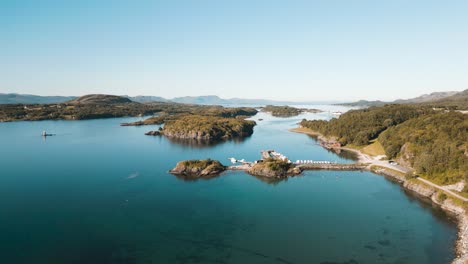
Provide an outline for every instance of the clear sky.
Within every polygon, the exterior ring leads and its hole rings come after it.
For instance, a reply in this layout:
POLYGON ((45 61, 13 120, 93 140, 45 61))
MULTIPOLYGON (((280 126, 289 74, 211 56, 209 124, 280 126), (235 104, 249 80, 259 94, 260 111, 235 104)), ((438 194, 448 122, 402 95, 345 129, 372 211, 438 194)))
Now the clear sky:
POLYGON ((199 0, 187 1, 170 0, 164 1, 100 1, 0 0, 0 93, 14 92, 47 95, 78 95, 97 93, 162 96, 169 98, 188 95, 218 95, 225 98, 235 97, 298 100, 332 100, 377 99, 387 100, 412 97, 435 91, 463 90, 468 88, 468 1, 395 0, 389 1, 328 0, 318 1, 256 1, 252 0, 214 1, 199 0))

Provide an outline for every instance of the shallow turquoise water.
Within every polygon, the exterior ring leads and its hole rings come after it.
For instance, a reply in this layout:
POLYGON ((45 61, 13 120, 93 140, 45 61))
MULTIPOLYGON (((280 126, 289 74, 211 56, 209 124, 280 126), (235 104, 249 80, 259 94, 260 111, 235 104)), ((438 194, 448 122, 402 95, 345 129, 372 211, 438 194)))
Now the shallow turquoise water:
MULTIPOLYGON (((320 148, 310 136, 288 132, 303 117, 284 119, 272 118, 265 114, 260 114, 253 119, 261 118, 253 136, 240 142, 226 142, 211 146, 202 146, 170 141, 164 138, 144 136, 144 132, 157 127, 120 127, 119 123, 136 119, 132 118, 81 121, 53 121, 2 123, 0 127, 0 263, 292 263, 449 263, 453 256, 453 245, 456 238, 456 226, 444 213, 404 192, 401 187, 380 176, 365 172, 340 172, 316 171, 278 182, 269 182, 238 172, 230 172, 209 180, 187 181, 166 173, 178 160, 210 157, 228 164, 228 157, 257 159, 261 149, 274 149, 287 155, 292 159, 316 159, 343 162, 354 162, 320 148), (58 134, 45 140, 39 136, 43 129, 58 134)), ((326 113, 307 117, 329 118, 326 113)))

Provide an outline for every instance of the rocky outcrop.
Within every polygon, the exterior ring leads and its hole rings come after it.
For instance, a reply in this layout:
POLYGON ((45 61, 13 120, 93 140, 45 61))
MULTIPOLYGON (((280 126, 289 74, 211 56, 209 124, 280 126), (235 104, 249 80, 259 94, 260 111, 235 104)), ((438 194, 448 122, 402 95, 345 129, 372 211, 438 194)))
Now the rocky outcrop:
POLYGON ((292 164, 283 161, 273 160, 263 160, 265 161, 255 164, 247 170, 247 174, 248 173, 255 176, 259 176, 273 178, 282 178, 297 175, 302 173, 302 169, 292 164))
POLYGON ((156 136, 160 136, 161 134, 161 132, 159 131, 148 131, 150 132, 146 132, 145 135, 156 136))
POLYGON ((205 160, 187 160, 179 162, 177 164, 169 173, 175 174, 188 175, 186 176, 199 177, 210 176, 219 174, 225 171, 226 167, 222 165, 219 161, 209 159, 205 160))
POLYGON ((404 181, 403 186, 404 187, 409 190, 413 191, 420 195, 425 197, 430 198, 436 193, 436 190, 434 188, 424 185, 421 183, 417 183, 413 181, 404 181))

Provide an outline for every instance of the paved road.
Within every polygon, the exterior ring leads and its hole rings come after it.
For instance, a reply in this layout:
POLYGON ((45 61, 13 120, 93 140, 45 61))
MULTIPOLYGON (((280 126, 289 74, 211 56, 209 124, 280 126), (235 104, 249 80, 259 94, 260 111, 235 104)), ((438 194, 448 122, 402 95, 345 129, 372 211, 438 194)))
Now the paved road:
POLYGON ((466 198, 444 187, 433 183, 428 180, 418 177, 417 179, 431 186, 444 191, 457 198, 466 202, 467 200, 468 202, 468 198, 466 198))
MULTIPOLYGON (((402 166, 389 164, 388 161, 375 159, 365 154, 357 152, 360 157, 361 162, 369 163, 372 165, 376 165, 405 173, 409 172, 410 170, 402 166)), ((427 184, 435 188, 443 191, 463 201, 467 202, 468 198, 466 198, 441 185, 438 185, 428 180, 419 177, 416 179, 427 184)))

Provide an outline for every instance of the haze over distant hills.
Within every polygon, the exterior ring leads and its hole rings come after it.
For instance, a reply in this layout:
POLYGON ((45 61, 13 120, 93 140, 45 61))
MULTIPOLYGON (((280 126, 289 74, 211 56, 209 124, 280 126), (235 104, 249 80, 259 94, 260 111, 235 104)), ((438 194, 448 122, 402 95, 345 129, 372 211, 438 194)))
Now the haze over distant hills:
POLYGON ((54 103, 58 103, 68 101, 77 98, 76 96, 43 96, 24 94, 9 93, 9 94, 0 93, 0 104, 39 104, 54 103))
MULTIPOLYGON (((302 102, 280 101, 261 99, 245 99, 237 98, 225 99, 212 95, 206 96, 193 96, 177 97, 172 99, 168 99, 156 96, 122 96, 128 98, 133 101, 141 103, 156 102, 169 102, 191 104, 220 105, 260 105, 275 104, 294 105, 320 103, 331 103, 329 102, 302 102)), ((23 94, 0 94, 0 104, 32 104, 55 103, 61 103, 78 98, 77 96, 43 96, 23 94)))
MULTIPOLYGON (((155 102, 169 102, 189 104, 218 105, 298 105, 325 103, 335 103, 333 102, 305 102, 280 101, 261 99, 248 99, 236 98, 224 99, 214 95, 209 95, 207 96, 191 96, 179 97, 168 99, 156 96, 122 96, 136 102, 142 103, 155 102)), ((443 99, 446 102, 465 100, 468 92, 466 90, 461 92, 454 91, 444 92, 434 92, 429 94, 425 94, 411 99, 401 99, 393 101, 373 101, 361 100, 356 102, 346 103, 341 103, 338 105, 367 107, 372 106, 381 106, 387 104, 427 103, 432 102, 442 102, 443 99)), ((9 94, 4 94, 0 93, 0 104, 36 104, 57 103, 61 103, 76 99, 78 96, 43 96, 24 94, 17 94, 13 93, 9 94)))
POLYGON ((461 92, 457 91, 439 92, 434 92, 429 94, 425 94, 414 98, 408 99, 400 99, 393 101, 385 101, 375 100, 377 101, 360 100, 355 102, 347 103, 342 103, 339 105, 350 106, 361 106, 365 107, 374 106, 382 106, 388 104, 398 104, 421 103, 436 102, 439 100, 449 97, 455 96, 459 94, 465 93, 467 90, 461 92))

